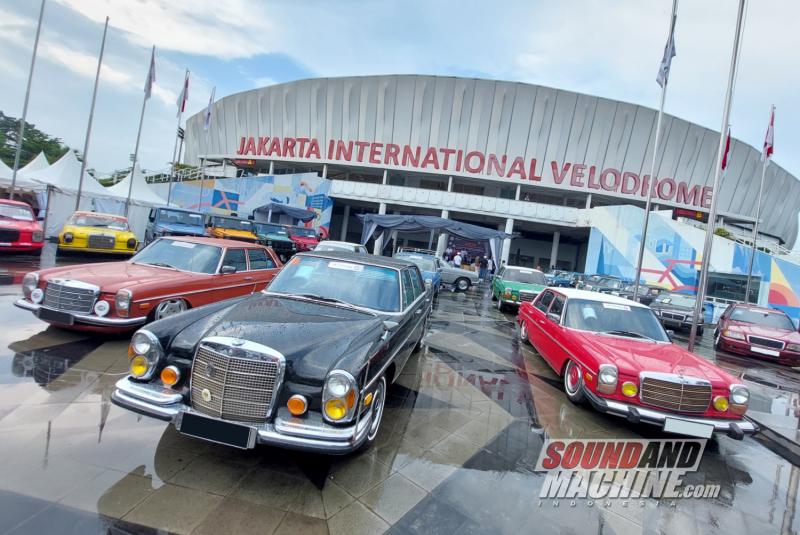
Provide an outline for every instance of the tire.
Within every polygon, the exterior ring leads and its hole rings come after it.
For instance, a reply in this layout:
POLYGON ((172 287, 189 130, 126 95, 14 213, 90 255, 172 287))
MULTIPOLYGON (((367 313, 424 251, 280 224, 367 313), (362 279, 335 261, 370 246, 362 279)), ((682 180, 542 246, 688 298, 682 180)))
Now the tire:
POLYGON ((498 299, 498 298, 493 291, 491 295, 491 300, 493 301, 497 301, 498 299))
POLYGON ((581 388, 582 384, 582 378, 579 367, 572 360, 568 360, 564 372, 563 379, 565 392, 570 401, 575 404, 580 404, 584 401, 585 396, 581 388))
POLYGON ((373 412, 373 419, 368 430, 367 437, 360 450, 365 450, 371 447, 374 443, 379 431, 384 409, 387 390, 387 382, 384 375, 378 381, 378 386, 375 391, 372 408, 373 412))
POLYGON ((527 326, 524 320, 523 319, 520 323, 519 333, 519 337, 522 342, 525 342, 530 344, 529 335, 528 331, 527 326))
POLYGON ((455 285, 457 290, 462 292, 465 291, 469 290, 469 289, 471 285, 470 281, 467 279, 462 277, 462 278, 457 279, 454 284, 455 285))
POLYGON ((154 320, 161 320, 178 314, 186 311, 188 307, 185 301, 181 299, 177 299, 173 300, 161 301, 154 311, 154 320))
POLYGON ((501 312, 503 312, 504 308, 505 308, 503 303, 501 299, 499 298, 497 298, 497 310, 501 312))
POLYGON ((720 339, 721 333, 717 328, 714 333, 714 344, 713 344, 715 349, 718 350, 720 349, 720 339))

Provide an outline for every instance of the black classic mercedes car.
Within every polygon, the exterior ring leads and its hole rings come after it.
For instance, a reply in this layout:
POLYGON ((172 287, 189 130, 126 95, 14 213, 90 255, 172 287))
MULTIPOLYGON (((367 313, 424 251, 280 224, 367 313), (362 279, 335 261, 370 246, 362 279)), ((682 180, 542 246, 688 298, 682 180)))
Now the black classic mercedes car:
POLYGON ((340 455, 372 444, 379 429, 388 385, 397 378, 413 351, 420 346, 427 329, 432 300, 431 289, 425 285, 417 267, 408 261, 340 252, 320 252, 296 254, 263 292, 202 307, 148 325, 133 336, 129 349, 130 375, 119 381, 111 398, 116 404, 133 411, 172 422, 181 433, 238 448, 252 448, 258 443, 340 455))

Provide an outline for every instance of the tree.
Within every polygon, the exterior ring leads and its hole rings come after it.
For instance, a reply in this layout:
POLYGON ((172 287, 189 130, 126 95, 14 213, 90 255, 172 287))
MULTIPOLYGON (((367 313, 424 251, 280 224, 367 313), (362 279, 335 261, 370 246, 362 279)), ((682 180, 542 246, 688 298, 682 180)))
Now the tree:
MULTIPOLYGON (((50 162, 54 162, 71 149, 59 138, 53 137, 39 130, 32 124, 26 122, 24 136, 20 158, 20 168, 35 158, 42 151, 50 162)), ((20 123, 20 119, 8 116, 0 110, 0 159, 10 167, 13 167, 17 145, 20 123)), ((81 157, 77 150, 76 154, 81 157)))

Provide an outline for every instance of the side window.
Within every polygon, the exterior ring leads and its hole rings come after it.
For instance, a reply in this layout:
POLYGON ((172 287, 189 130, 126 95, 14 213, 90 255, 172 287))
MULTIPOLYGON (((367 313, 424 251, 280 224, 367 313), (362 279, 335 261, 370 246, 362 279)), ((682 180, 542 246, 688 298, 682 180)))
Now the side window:
POLYGON ((554 296, 553 292, 549 291, 545 291, 542 295, 536 302, 534 306, 538 309, 545 313, 546 313, 552 301, 554 296))
POLYGON ((402 272, 403 294, 403 303, 404 307, 408 306, 415 300, 414 289, 412 279, 412 273, 410 269, 404 269, 402 272))
POLYGON ((424 284, 422 281, 421 276, 418 270, 414 269, 411 273, 411 279, 414 290, 415 298, 419 297, 424 291, 424 284))
POLYGON ((262 249, 248 249, 248 254, 251 271, 256 270, 263 270, 276 268, 273 260, 268 255, 266 251, 262 249))
POLYGON ((504 267, 500 269, 497 275, 497 279, 498 278, 502 279, 505 269, 504 267))
POLYGON ((237 272, 247 271, 247 267, 246 258, 244 249, 228 249, 225 254, 225 258, 223 262, 223 266, 231 266, 235 267, 237 272))
POLYGON ((552 302, 549 311, 550 314, 556 314, 561 317, 564 309, 565 299, 563 296, 558 295, 552 302))

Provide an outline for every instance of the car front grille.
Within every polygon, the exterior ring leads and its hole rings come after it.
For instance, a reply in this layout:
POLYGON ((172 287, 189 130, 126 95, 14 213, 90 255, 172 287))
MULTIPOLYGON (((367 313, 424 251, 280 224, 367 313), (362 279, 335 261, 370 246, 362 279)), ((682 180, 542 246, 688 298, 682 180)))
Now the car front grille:
POLYGON ((774 349, 781 350, 785 348, 785 343, 779 340, 777 340, 755 336, 748 336, 748 340, 750 344, 764 347, 774 349))
POLYGON ((97 293, 94 289, 76 286, 69 281, 48 281, 45 288, 43 304, 46 308, 83 314, 90 314, 94 306, 97 293))
POLYGON ((6 229, 0 229, 0 242, 8 243, 13 242, 19 241, 20 232, 16 230, 6 229))
POLYGON ((202 341, 193 362, 191 381, 191 400, 194 409, 205 414, 222 419, 255 423, 264 423, 270 415, 274 400, 282 378, 282 361, 268 354, 255 354, 251 351, 239 350, 235 347, 222 344, 208 344, 202 341))
POLYGON ((534 300, 537 294, 530 292, 524 291, 519 292, 520 302, 529 302, 534 300))
POLYGON ((669 312, 662 312, 662 318, 671 320, 676 321, 683 322, 686 320, 686 316, 682 314, 680 314, 669 312))
POLYGON ((95 235, 90 235, 88 238, 88 247, 98 249, 113 249, 115 246, 115 239, 113 236, 95 235))
POLYGON ((640 400, 645 404, 669 410, 682 412, 701 413, 707 410, 711 400, 712 392, 711 385, 694 380, 690 383, 677 376, 673 379, 666 379, 643 376, 641 382, 640 400))

